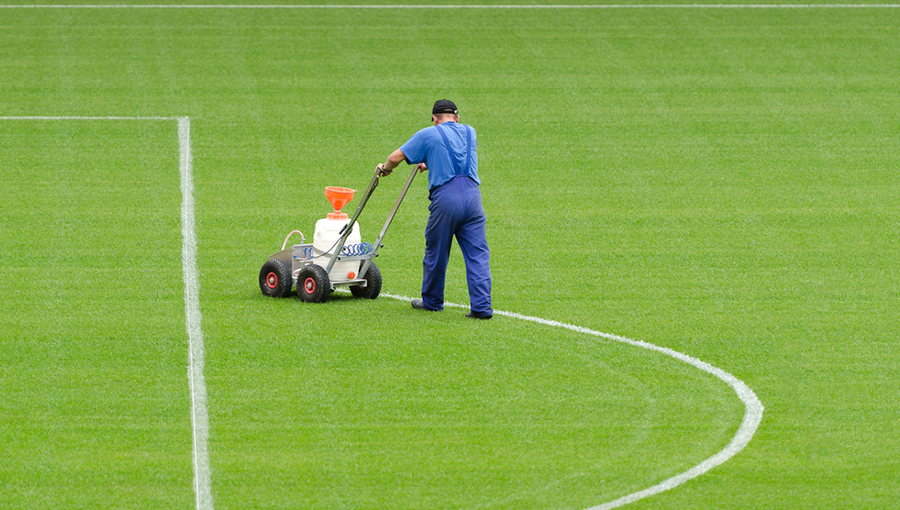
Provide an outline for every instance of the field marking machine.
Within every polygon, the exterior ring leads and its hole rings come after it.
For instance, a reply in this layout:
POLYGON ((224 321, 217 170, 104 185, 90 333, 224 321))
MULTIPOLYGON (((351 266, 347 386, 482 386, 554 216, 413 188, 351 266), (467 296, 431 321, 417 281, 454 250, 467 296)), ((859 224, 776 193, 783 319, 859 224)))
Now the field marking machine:
POLYGON ((304 235, 298 230, 291 231, 285 239, 281 250, 271 255, 261 268, 259 274, 259 286, 263 295, 271 297, 289 297, 294 286, 299 297, 305 302, 324 303, 336 287, 348 287, 354 297, 377 299, 382 287, 382 275, 374 261, 384 237, 419 169, 419 165, 413 165, 413 169, 374 243, 362 243, 357 221, 381 178, 389 174, 377 167, 351 219, 340 210, 354 197, 356 190, 340 187, 325 187, 325 195, 335 210, 317 221, 312 243, 307 243, 304 235), (288 242, 295 233, 300 235, 301 243, 288 247, 288 242))

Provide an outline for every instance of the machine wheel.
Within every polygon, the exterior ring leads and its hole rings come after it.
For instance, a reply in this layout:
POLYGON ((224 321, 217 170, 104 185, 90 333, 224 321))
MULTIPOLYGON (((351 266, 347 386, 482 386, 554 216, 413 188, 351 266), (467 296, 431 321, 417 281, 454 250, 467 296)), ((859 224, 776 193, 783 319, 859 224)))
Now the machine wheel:
POLYGON ((326 301, 332 289, 328 275, 323 267, 313 264, 309 264, 302 268, 298 274, 297 281, 297 293, 303 301, 315 303, 321 303, 326 301))
POLYGON ((286 297, 290 295, 293 283, 290 265, 279 259, 272 259, 264 263, 259 274, 259 282, 260 288, 263 294, 270 297, 286 297))
POLYGON ((382 276, 378 267, 372 261, 365 276, 365 279, 367 283, 365 287, 359 286, 351 286, 350 290, 353 296, 362 298, 373 299, 377 298, 380 293, 382 286, 382 276))

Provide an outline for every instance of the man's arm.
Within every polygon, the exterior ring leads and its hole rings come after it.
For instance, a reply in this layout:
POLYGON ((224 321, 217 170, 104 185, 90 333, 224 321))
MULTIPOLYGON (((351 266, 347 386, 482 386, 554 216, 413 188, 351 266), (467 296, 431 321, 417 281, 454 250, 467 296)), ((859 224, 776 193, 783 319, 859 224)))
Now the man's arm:
POLYGON ((377 170, 384 176, 388 175, 402 162, 406 160, 404 153, 399 149, 397 149, 387 157, 385 163, 377 165, 377 170))

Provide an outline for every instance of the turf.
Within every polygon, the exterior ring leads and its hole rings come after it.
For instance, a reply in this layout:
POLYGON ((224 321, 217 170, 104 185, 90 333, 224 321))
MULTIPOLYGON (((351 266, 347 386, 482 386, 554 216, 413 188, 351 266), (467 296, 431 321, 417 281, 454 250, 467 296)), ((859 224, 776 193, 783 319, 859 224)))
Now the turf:
MULTIPOLYGON (((891 508, 900 505, 898 446, 898 241, 899 9, 238 9, 0 9, 0 116, 190 116, 214 503, 216 508, 587 508, 659 483, 721 450, 735 433, 745 409, 723 382, 671 358, 583 334, 500 316, 491 321, 466 321, 460 307, 426 315, 389 296, 366 302, 338 293, 324 306, 261 297, 255 273, 291 229, 310 231, 329 206, 321 191, 327 184, 363 189, 375 165, 426 123, 431 102, 448 96, 478 131, 482 189, 489 218, 495 308, 649 341, 707 361, 747 382, 767 407, 762 424, 745 451, 700 478, 628 508, 891 508)), ((182 268, 177 125, 174 120, 0 120, 0 457, 0 505, 4 508, 186 508, 194 505, 182 268)), ((388 293, 415 297, 420 284, 426 192, 421 176, 402 206, 378 259, 388 293)), ((402 169, 378 188, 361 220, 364 238, 374 237, 402 185, 402 169)), ((464 269, 456 250, 448 277, 447 300, 467 304, 464 269)))

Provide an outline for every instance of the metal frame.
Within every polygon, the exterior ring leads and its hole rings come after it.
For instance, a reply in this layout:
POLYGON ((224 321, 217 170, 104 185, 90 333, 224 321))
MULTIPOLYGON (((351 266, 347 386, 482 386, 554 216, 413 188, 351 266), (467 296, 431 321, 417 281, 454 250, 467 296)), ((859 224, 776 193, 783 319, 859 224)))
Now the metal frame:
MULTIPOLYGON (((378 256, 378 249, 383 246, 382 241, 418 171, 418 165, 414 165, 413 169, 408 178, 384 224, 370 252, 362 255, 344 255, 340 254, 352 229, 382 177, 381 172, 377 169, 362 196, 355 212, 341 232, 341 236, 331 251, 332 255, 325 269, 326 273, 330 274, 335 263, 341 261, 351 261, 356 260, 365 261, 355 279, 339 282, 330 282, 332 289, 337 286, 364 286, 368 283, 365 277, 374 258, 378 256)), ((293 245, 289 250, 283 245, 281 252, 274 254, 269 258, 280 258, 286 262, 290 262, 292 267, 292 276, 296 285, 296 274, 303 266, 313 263, 313 257, 308 255, 312 250, 312 244, 293 245)))

